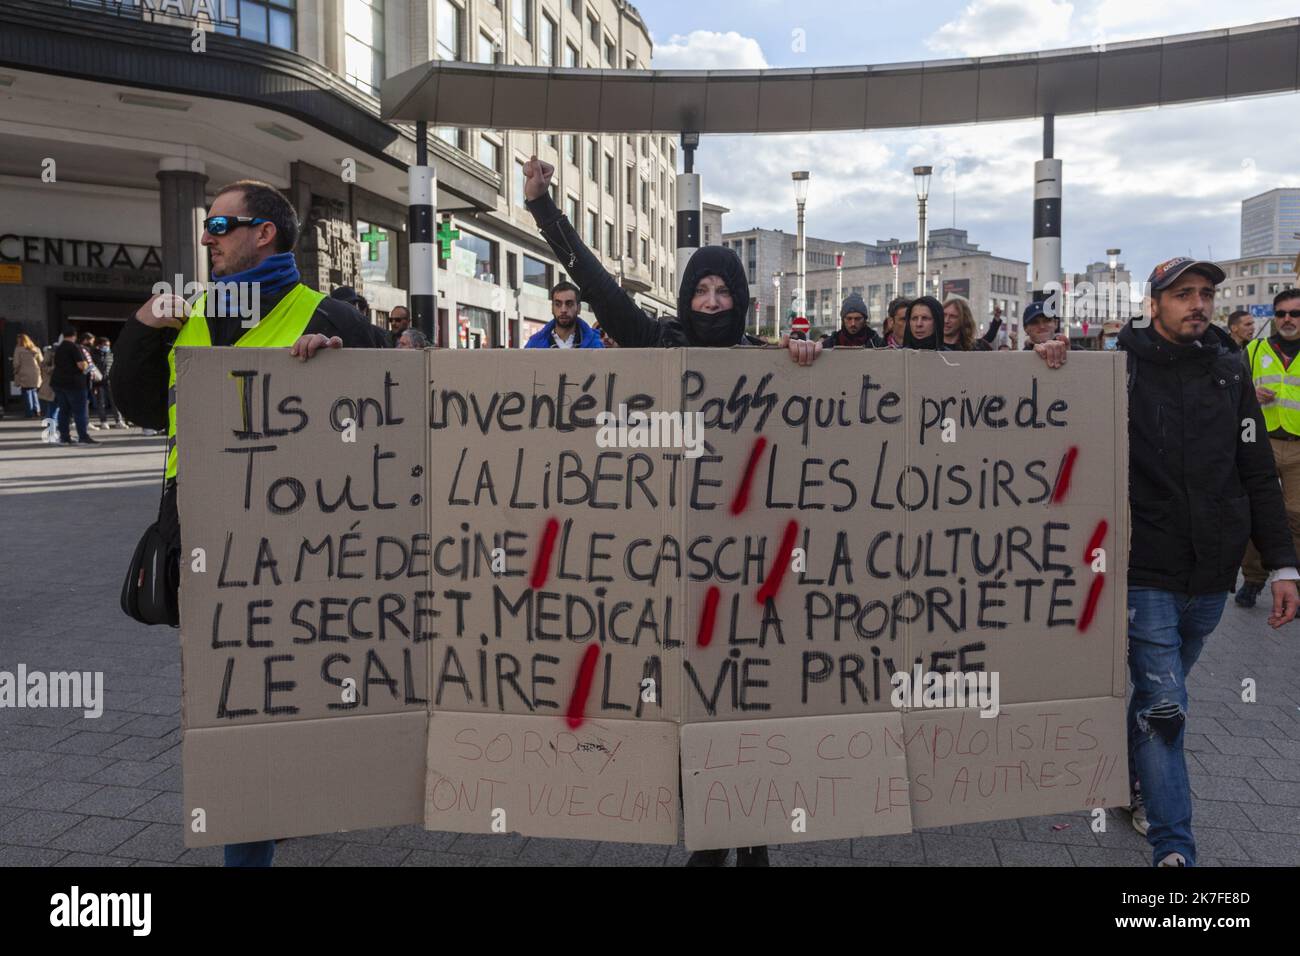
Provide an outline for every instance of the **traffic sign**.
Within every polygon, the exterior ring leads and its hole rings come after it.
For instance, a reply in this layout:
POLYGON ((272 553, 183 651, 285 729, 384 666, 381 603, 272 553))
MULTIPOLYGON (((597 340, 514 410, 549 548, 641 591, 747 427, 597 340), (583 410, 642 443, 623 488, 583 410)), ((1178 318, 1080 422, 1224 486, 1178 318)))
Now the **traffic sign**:
POLYGON ((797 316, 791 320, 791 332, 802 332, 807 333, 810 328, 810 323, 808 317, 797 316))

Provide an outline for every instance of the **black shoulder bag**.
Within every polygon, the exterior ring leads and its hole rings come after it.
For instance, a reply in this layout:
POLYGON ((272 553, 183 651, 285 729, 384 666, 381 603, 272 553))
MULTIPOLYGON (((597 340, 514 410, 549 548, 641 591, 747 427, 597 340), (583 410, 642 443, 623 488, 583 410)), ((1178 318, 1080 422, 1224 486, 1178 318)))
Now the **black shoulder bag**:
POLYGON ((179 549, 171 544, 162 528, 162 513, 168 490, 165 463, 164 478, 158 518, 145 530, 134 551, 121 591, 121 607, 125 614, 142 624, 179 626, 179 549))

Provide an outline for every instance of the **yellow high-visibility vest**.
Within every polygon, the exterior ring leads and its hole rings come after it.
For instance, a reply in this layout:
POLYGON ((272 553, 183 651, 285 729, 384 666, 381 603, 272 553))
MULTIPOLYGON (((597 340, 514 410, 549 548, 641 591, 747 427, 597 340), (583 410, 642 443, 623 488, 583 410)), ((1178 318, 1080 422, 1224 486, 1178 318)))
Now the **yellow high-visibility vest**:
MULTIPOLYGON (((305 331, 318 305, 326 296, 300 283, 292 288, 265 317, 243 334, 233 343, 235 347, 268 348, 290 347, 305 331)), ((201 296, 191 309, 190 317, 180 331, 168 355, 169 372, 168 387, 168 450, 165 476, 172 480, 177 474, 176 404, 177 400, 175 350, 179 347, 210 347, 212 343, 204 312, 205 296, 201 296)))
POLYGON ((1293 374, 1300 371, 1300 355, 1294 360, 1289 370, 1267 339, 1256 339, 1246 345, 1254 385, 1266 387, 1275 393, 1276 397, 1274 401, 1261 405, 1267 429, 1271 431, 1283 430, 1291 434, 1300 435, 1300 375, 1293 374))

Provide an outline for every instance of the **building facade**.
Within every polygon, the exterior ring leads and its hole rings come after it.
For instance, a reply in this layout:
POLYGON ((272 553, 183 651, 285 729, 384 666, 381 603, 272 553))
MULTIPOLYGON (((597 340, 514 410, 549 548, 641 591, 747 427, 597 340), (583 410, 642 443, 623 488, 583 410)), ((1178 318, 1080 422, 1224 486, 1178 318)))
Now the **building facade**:
POLYGON ((1272 303, 1276 294, 1285 289, 1296 288, 1298 284, 1295 268, 1296 255, 1266 255, 1221 261, 1217 263, 1226 273, 1225 281, 1218 286, 1215 307, 1216 317, 1226 321, 1227 316, 1238 310, 1254 311, 1257 316, 1268 316, 1272 314, 1272 303))
MULTIPOLYGON (((304 224, 297 255, 305 281, 324 291, 347 284, 365 293, 377 321, 405 300, 409 273, 406 243, 407 166, 415 159, 414 128, 380 121, 378 91, 383 79, 435 58, 572 68, 649 69, 652 48, 648 30, 633 5, 617 0, 127 0, 0 0, 0 306, 6 357, 19 330, 48 343, 65 322, 111 338, 160 281, 208 279, 207 257, 199 242, 205 208, 221 185, 244 177, 268 181, 288 194, 304 224)), ((523 206, 523 163, 533 154, 556 166, 555 198, 608 268, 649 312, 661 312, 674 302, 676 143, 668 137, 582 136, 446 129, 430 135, 430 159, 438 174, 437 208, 461 234, 438 264, 438 344, 452 347, 519 346, 549 319, 548 287, 564 276, 523 206)))
POLYGON ((1300 253, 1300 187, 1274 189, 1242 201, 1240 231, 1240 254, 1243 259, 1282 255, 1295 256, 1300 253))
MULTIPOLYGON (((890 299, 918 296, 917 243, 891 239, 868 243, 857 241, 840 242, 807 236, 806 271, 808 291, 806 310, 814 338, 838 328, 841 299, 854 292, 862 295, 868 307, 872 326, 878 329, 890 299), (891 263, 891 250, 899 250, 898 288, 895 292, 895 271, 891 263), (836 270, 836 255, 843 255, 842 268, 836 270), (840 295, 837 300, 837 270, 840 295)), ((942 299, 954 293, 969 299, 982 328, 995 314, 1008 317, 1017 326, 1020 312, 1028 300, 1026 262, 995 256, 970 242, 966 230, 937 228, 929 233, 926 292, 942 299)), ((741 232, 723 232, 723 243, 738 253, 750 279, 751 308, 750 327, 770 336, 787 331, 797 289, 796 235, 779 230, 753 229, 741 232), (780 304, 776 300, 778 289, 773 276, 780 273, 780 304)))

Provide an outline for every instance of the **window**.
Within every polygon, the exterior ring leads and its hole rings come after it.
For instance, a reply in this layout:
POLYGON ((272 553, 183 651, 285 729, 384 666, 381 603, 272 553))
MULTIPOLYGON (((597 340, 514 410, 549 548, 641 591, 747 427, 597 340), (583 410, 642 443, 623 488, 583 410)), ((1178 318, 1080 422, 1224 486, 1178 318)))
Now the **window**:
POLYGON ((581 0, 569 0, 569 7, 572 13, 576 16, 581 15, 581 0))
POLYGON ((549 291, 551 284, 549 280, 549 267, 546 263, 524 253, 522 257, 523 269, 523 283, 528 284, 549 291))
POLYGON ((587 243, 595 253, 600 251, 600 241, 599 218, 596 212, 589 210, 587 212, 587 243))
MULTIPOLYGON (((383 0, 346 0, 344 11, 345 27, 345 77, 348 82, 364 91, 377 96, 384 77, 384 42, 383 0)), ((262 23, 266 20, 266 11, 252 4, 247 6, 261 11, 262 23)), ((247 9, 241 5, 241 28, 247 9)))
POLYGON ((1247 285, 1247 295, 1253 297, 1256 293, 1256 285, 1252 283, 1247 285))
POLYGON ((615 193, 616 185, 615 161, 613 156, 609 154, 605 154, 605 192, 612 197, 615 193))
POLYGON ((566 42, 565 47, 564 67, 568 68, 576 68, 578 65, 578 50, 570 43, 566 42))
POLYGON ((587 21, 588 31, 591 41, 599 46, 601 39, 600 28, 597 19, 589 12, 586 17, 587 21))
MULTIPOLYGON (((243 0, 238 4, 228 4, 238 13, 239 23, 216 23, 214 29, 218 32, 276 46, 289 50, 295 50, 295 0, 243 0)), ((109 6, 108 2, 101 2, 95 6, 109 6)))
POLYGON ((532 19, 531 12, 532 0, 511 0, 511 17, 514 30, 530 43, 532 39, 531 26, 532 19))
POLYGON ((1278 274, 1279 270, 1279 263, 1275 262, 1271 262, 1267 264, 1267 270, 1268 274, 1278 274))
POLYGON ((599 148, 597 139, 593 137, 588 137, 587 144, 587 173, 589 178, 594 182, 598 182, 599 172, 599 148))
POLYGON ((635 206, 635 183, 634 168, 631 166, 625 166, 625 200, 627 205, 635 206))
POLYGON ((648 149, 648 137, 644 135, 640 137, 640 152, 643 157, 648 157, 649 154, 648 149))
POLYGON ((656 259, 652 256, 649 261, 649 269, 651 281, 653 282, 655 276, 656 270, 656 259))
POLYGON ((565 136, 565 157, 567 161, 576 164, 578 163, 577 144, 577 136, 571 134, 565 136))
POLYGON ((464 11, 450 0, 438 0, 437 40, 436 51, 439 58, 447 60, 460 60, 462 53, 461 39, 464 11))
POLYGON ((358 220, 356 224, 360 255, 359 270, 366 288, 377 285, 398 286, 398 257, 395 247, 399 233, 391 227, 358 220))
POLYGON ((640 259, 643 265, 648 265, 648 242, 644 237, 640 239, 640 259))
POLYGON ((605 221, 605 251, 607 256, 614 257, 617 255, 617 246, 615 238, 615 225, 611 222, 605 221))
POLYGON ((579 215, 579 207, 577 198, 570 196, 566 198, 566 214, 570 222, 575 229, 579 228, 581 223, 581 219, 579 215))
POLYGON ((435 135, 454 148, 458 149, 462 149, 461 131, 453 127, 440 127, 435 130, 435 135))
POLYGON ((635 55, 631 53, 626 54, 626 69, 631 70, 636 70, 636 64, 635 55))
POLYGON ((514 165, 514 203, 522 208, 526 202, 525 189, 524 161, 516 159, 514 165))
POLYGON ((1258 263, 1255 263, 1250 266, 1250 275, 1254 276, 1260 274, 1260 267, 1258 263))
POLYGON ((500 172, 500 166, 501 146, 491 140, 486 136, 480 136, 479 144, 478 159, 480 163, 496 172, 500 172))
POLYGON ((494 38, 486 33, 480 32, 478 36, 478 46, 476 56, 478 62, 487 64, 500 63, 500 55, 496 48, 497 44, 494 38))
POLYGON ((626 240, 623 255, 625 258, 633 256, 634 246, 634 229, 628 229, 626 233, 626 240))
POLYGON ((604 58, 607 65, 612 68, 615 66, 616 52, 614 45, 607 37, 604 42, 604 58))
POLYGON ((556 23, 547 14, 543 13, 541 19, 538 52, 539 64, 553 67, 555 56, 556 23))
POLYGON ((546 137, 546 142, 549 147, 557 152, 559 148, 558 134, 548 134, 546 137))
POLYGON ((456 247, 473 253, 475 257, 474 278, 495 283, 497 247, 496 243, 467 231, 463 228, 459 228, 461 235, 456 242, 456 247))
POLYGON ((642 212, 648 212, 648 204, 649 184, 647 180, 642 179, 640 182, 640 207, 642 212))

